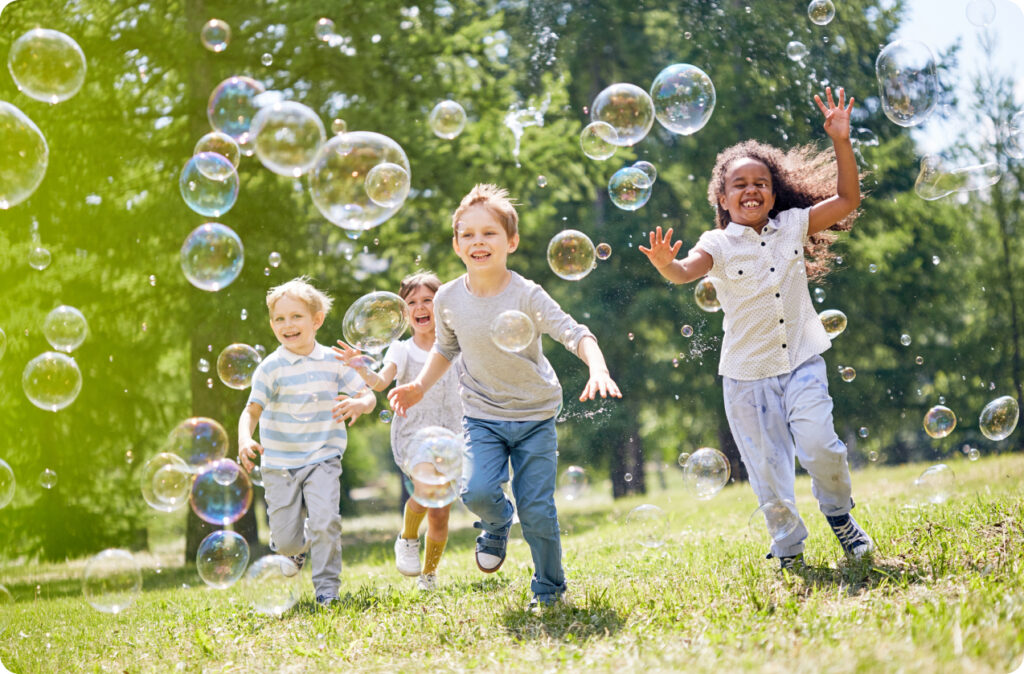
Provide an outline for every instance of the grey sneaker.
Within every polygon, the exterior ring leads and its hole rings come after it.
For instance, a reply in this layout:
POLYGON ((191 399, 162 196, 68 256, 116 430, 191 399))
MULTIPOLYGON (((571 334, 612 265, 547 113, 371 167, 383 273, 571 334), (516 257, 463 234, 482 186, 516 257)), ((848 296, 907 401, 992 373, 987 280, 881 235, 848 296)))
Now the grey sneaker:
POLYGON ((861 528, 852 515, 848 513, 840 516, 825 516, 847 556, 856 559, 860 559, 874 550, 874 543, 868 534, 861 528))
POLYGON ((437 583, 437 573, 424 573, 419 576, 417 580, 417 589, 421 591, 428 592, 435 590, 437 583))
POLYGON ((406 576, 420 576, 421 568, 419 553, 419 539, 404 539, 399 534, 394 546, 396 561, 396 565, 400 573, 406 576))
POLYGON ((306 560, 307 554, 305 553, 301 553, 296 555, 286 557, 287 562, 281 562, 281 569, 283 576, 290 577, 297 575, 301 570, 306 560))

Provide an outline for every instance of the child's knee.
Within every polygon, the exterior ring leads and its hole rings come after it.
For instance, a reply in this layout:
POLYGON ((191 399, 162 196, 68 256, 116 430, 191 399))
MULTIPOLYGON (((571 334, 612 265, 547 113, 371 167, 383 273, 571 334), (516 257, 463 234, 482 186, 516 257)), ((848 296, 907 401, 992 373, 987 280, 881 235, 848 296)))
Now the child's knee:
POLYGON ((306 542, 300 528, 299 530, 283 535, 279 532, 273 532, 272 539, 276 553, 285 556, 292 556, 303 552, 306 546, 306 542))
POLYGON ((308 535, 312 538, 316 538, 321 536, 336 537, 340 537, 342 530, 342 519, 340 514, 334 513, 315 516, 311 515, 307 521, 308 535))

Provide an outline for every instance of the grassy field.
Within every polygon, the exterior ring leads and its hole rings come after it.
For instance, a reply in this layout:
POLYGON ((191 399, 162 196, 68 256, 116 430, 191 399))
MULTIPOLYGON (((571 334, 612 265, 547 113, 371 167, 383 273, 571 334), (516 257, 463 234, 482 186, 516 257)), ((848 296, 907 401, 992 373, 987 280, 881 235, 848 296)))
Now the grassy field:
POLYGON ((798 482, 799 505, 811 531, 806 554, 811 569, 798 575, 781 574, 765 556, 768 535, 753 533, 747 523, 756 505, 747 484, 730 485, 710 501, 698 501, 686 494, 677 470, 667 472, 665 489, 654 476, 648 496, 614 502, 594 487, 588 497, 560 505, 569 593, 565 604, 536 615, 528 611, 530 555, 515 526, 505 567, 493 576, 483 576, 473 565, 471 516, 456 511, 438 592, 422 594, 394 570, 391 549, 399 517, 393 513, 346 520, 342 604, 329 612, 315 609, 307 571, 305 597, 280 619, 256 614, 235 589, 208 590, 190 566, 180 566, 182 539, 172 535, 138 560, 145 565, 143 591, 131 608, 117 616, 97 612, 83 600, 80 582, 83 560, 58 565, 4 564, 0 579, 16 600, 0 607, 0 660, 13 672, 103 671, 132 672, 482 671, 893 672, 1011 672, 1024 658, 1024 456, 998 456, 975 461, 951 459, 957 478, 954 497, 942 505, 916 506, 913 480, 926 466, 867 468, 853 474, 858 517, 880 546, 871 564, 847 563, 812 500, 806 477, 798 482), (645 502, 660 506, 668 516, 665 545, 651 549, 636 543, 636 531, 624 525, 629 510, 645 502))

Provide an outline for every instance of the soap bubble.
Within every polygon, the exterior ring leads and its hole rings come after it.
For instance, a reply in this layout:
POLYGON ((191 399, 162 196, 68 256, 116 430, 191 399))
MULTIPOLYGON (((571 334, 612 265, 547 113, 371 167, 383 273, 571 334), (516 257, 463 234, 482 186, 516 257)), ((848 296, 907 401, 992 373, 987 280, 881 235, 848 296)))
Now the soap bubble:
POLYGON ((605 160, 613 156, 617 150, 618 145, 617 140, 618 135, 614 127, 605 122, 598 121, 589 123, 582 131, 580 137, 580 143, 583 153, 589 158, 596 160, 605 160))
POLYGON ((994 21, 996 13, 996 8, 991 0, 971 0, 968 4, 966 10, 966 16, 969 22, 975 26, 982 28, 989 26, 994 21))
POLYGON ((644 172, 647 176, 651 185, 653 185, 657 178, 657 168, 650 162, 641 160, 634 163, 632 166, 644 172))
POLYGON ((42 181, 48 167, 48 145, 41 131, 20 109, 5 101, 0 101, 0 165, 4 169, 0 174, 0 210, 6 210, 22 202, 34 193, 42 181))
POLYGON ((878 55, 875 66, 883 112, 890 120, 898 125, 907 127, 921 124, 932 112, 936 104, 938 87, 934 56, 927 44, 913 40, 898 40, 885 46, 878 55))
POLYGON ((247 156, 251 156, 254 150, 251 146, 250 124, 259 107, 256 102, 256 97, 266 91, 265 87, 257 81, 247 76, 234 76, 223 81, 212 91, 207 107, 207 114, 211 127, 230 136, 239 144, 240 148, 247 156))
POLYGON ((683 325, 680 329, 680 333, 683 337, 687 338, 692 337, 694 331, 691 325, 683 325))
POLYGON ((393 414, 390 410, 384 409, 379 414, 379 420, 383 423, 388 424, 392 422, 393 418, 393 414))
POLYGON ((75 95, 82 87, 86 74, 85 54, 73 38, 59 31, 41 28, 35 28, 19 37, 11 46, 8 56, 8 68, 19 91, 35 100, 53 104, 67 100, 75 95))
POLYGON ((282 259, 281 253, 275 251, 268 254, 268 263, 271 267, 276 268, 280 266, 282 259))
POLYGON ((465 451, 463 436, 448 429, 437 426, 428 426, 417 431, 410 441, 410 453, 403 468, 406 473, 418 481, 431 484, 443 484, 459 478, 462 473, 464 451, 465 451), (433 471, 419 474, 416 469, 422 463, 429 464, 433 471))
POLYGON ((947 436, 955 429, 957 422, 954 412, 948 408, 942 405, 938 405, 929 409, 926 413, 923 421, 924 429, 928 435, 934 438, 942 438, 947 436))
POLYGON ((586 234, 576 230, 568 229, 558 233, 550 240, 547 250, 547 260, 552 271, 560 278, 572 281, 580 280, 589 274, 594 268, 596 251, 592 242, 586 234))
POLYGON ((16 480, 12 469, 8 463, 0 458, 0 509, 4 508, 10 503, 14 496, 16 489, 16 480))
POLYGON ((43 323, 43 333, 50 345, 57 350, 69 353, 80 346, 88 335, 88 326, 84 315, 76 308, 65 305, 61 305, 50 311, 43 323))
POLYGON ((869 429, 866 427, 861 427, 858 431, 858 433, 859 437, 863 438, 867 438, 869 435, 869 429))
POLYGON ((76 361, 67 354, 56 352, 44 352, 27 363, 22 376, 22 387, 28 399, 35 405, 44 410, 55 412, 68 406, 77 398, 82 386, 82 376, 76 361))
POLYGON ((906 334, 902 334, 900 338, 900 343, 904 346, 908 346, 912 343, 912 339, 910 335, 906 334))
POLYGON ((260 61, 262 65, 266 67, 270 67, 273 63, 273 56, 270 52, 266 52, 261 55, 260 61))
POLYGON ((916 356, 915 359, 915 363, 918 365, 922 365, 924 361, 923 357, 921 356, 916 356))
POLYGON ((244 580, 240 585, 243 597, 259 613, 278 617, 295 605, 302 593, 303 579, 297 567, 289 558, 279 555, 268 555, 257 560, 250 568, 244 580))
POLYGON ((993 162, 949 169, 944 164, 941 158, 934 155, 926 155, 922 159, 919 173, 914 188, 917 195, 923 199, 931 201, 936 200, 955 192, 965 192, 983 189, 999 182, 1001 177, 997 163, 993 162))
POLYGON ((236 170, 229 159, 217 153, 205 152, 194 155, 188 160, 183 168, 179 178, 179 189, 183 199, 188 207, 201 215, 217 217, 227 212, 235 205, 239 189, 239 178, 236 170))
POLYGON ((249 478, 252 485, 262 487, 264 486, 264 481, 262 469, 260 464, 255 464, 249 474, 249 478))
POLYGON ((452 480, 434 485, 433 481, 437 479, 437 472, 428 464, 424 463, 414 467, 413 475, 404 475, 403 479, 406 489, 417 503, 429 508, 438 508, 446 506, 454 502, 458 497, 459 491, 458 480, 452 480))
POLYGON ((826 298, 826 292, 821 288, 814 288, 813 295, 815 302, 819 303, 823 303, 826 298))
POLYGON ((51 262, 52 257, 50 252, 47 248, 40 246, 34 246, 29 252, 27 259, 29 266, 37 270, 43 270, 48 267, 51 262))
POLYGON ((806 46, 801 41, 791 41, 787 43, 786 52, 788 58, 793 61, 799 61, 806 57, 808 50, 806 46))
POLYGON ((663 546, 669 530, 668 525, 668 519, 664 511, 657 506, 649 504, 643 504, 632 509, 625 518, 625 525, 629 533, 628 538, 647 548, 657 548, 663 546))
MULTIPOLYGON (((218 154, 227 159, 236 170, 240 161, 241 151, 236 140, 224 132, 212 131, 201 137, 197 142, 192 154, 211 153, 218 154)), ((220 164, 205 162, 199 168, 206 170, 222 171, 209 176, 214 179, 222 180, 228 177, 227 173, 223 172, 223 168, 220 164)))
POLYGON ((377 165, 387 162, 399 165, 407 172, 411 183, 411 170, 406 154, 399 144, 389 137, 371 132, 348 132, 334 137, 325 143, 309 175, 310 188, 314 203, 323 215, 332 223, 352 232, 360 232, 380 224, 397 212, 398 206, 384 207, 372 201, 366 191, 365 182, 367 174, 377 165))
POLYGON ((717 298, 717 293, 712 281, 707 276, 696 283, 694 291, 695 301, 699 308, 710 313, 721 310, 721 306, 717 298))
POLYGON ((209 223, 200 226, 191 232, 185 240, 180 251, 180 260, 183 273, 190 283, 197 288, 213 292, 225 287, 234 281, 240 273, 244 262, 244 250, 242 242, 236 233, 227 226, 217 223, 209 223))
POLYGON ((956 480, 954 472, 948 465, 941 463, 932 466, 925 470, 913 483, 915 491, 919 498, 925 502, 938 505, 948 500, 952 494, 956 480))
POLYGON ((205 373, 209 372, 210 368, 210 364, 208 360, 204 358, 200 358, 197 363, 197 368, 200 373, 205 373))
POLYGON ((826 25, 831 22, 835 15, 835 6, 831 0, 811 0, 807 11, 809 19, 814 23, 818 25, 826 25))
POLYGON ((547 179, 544 175, 539 175, 537 179, 537 183, 540 188, 543 188, 547 186, 547 179))
POLYGON ((325 17, 321 17, 317 21, 314 27, 314 34, 316 38, 324 42, 331 42, 336 36, 336 25, 334 21, 325 17))
POLYGON ((178 424, 169 434, 167 446, 168 450, 185 460, 193 470, 226 456, 229 445, 228 434, 221 424, 213 419, 205 417, 191 417, 178 424))
POLYGON ((306 105, 292 101, 282 101, 260 108, 252 118, 249 131, 256 155, 263 165, 276 174, 297 178, 312 168, 326 139, 326 131, 318 115, 306 105))
POLYGON ((145 463, 140 475, 140 488, 144 499, 149 506, 161 512, 171 512, 179 509, 188 501, 193 475, 187 463, 178 455, 168 452, 160 452, 145 463))
POLYGON ((345 133, 347 130, 347 122, 343 119, 337 118, 332 121, 331 128, 333 134, 337 135, 345 133))
POLYGON ((843 332, 847 326, 847 317, 841 310, 831 309, 820 312, 818 316, 829 338, 833 340, 843 332))
POLYGON ((408 195, 410 190, 409 174, 402 166, 390 162, 384 162, 374 167, 366 174, 365 187, 368 197, 377 205, 387 208, 402 206, 408 195))
POLYGON ((226 589, 239 580, 246 570, 250 555, 249 545, 243 536, 233 531, 217 530, 206 536, 199 545, 196 557, 196 566, 199 577, 209 586, 218 589, 226 589))
POLYGON ((760 537, 761 533, 767 529, 767 533, 773 541, 778 542, 783 540, 796 531, 800 524, 800 520, 796 506, 792 501, 785 499, 767 501, 754 511, 750 517, 748 523, 749 528, 756 536, 760 537))
POLYGON ((612 252, 612 247, 607 243, 602 242, 598 244, 595 248, 595 254, 598 260, 607 260, 611 256, 612 252))
POLYGON ((230 388, 241 390, 250 387, 253 374, 261 359, 255 349, 247 344, 235 343, 224 348, 217 357, 217 372, 221 381, 230 388))
POLYGON ((377 291, 362 296, 350 305, 343 318, 342 330, 346 342, 360 350, 377 355, 404 333, 408 326, 407 319, 407 307, 404 301, 396 294, 384 291, 377 291))
POLYGON ((444 139, 454 139, 462 132, 466 124, 467 118, 465 110, 458 102, 451 100, 443 100, 435 105, 428 116, 427 121, 430 128, 437 137, 444 139))
POLYGON ((83 577, 83 593, 88 603, 96 609, 105 613, 118 614, 132 605, 142 590, 142 575, 140 567, 131 553, 125 549, 105 549, 91 558, 85 565, 83 577))
POLYGON ((39 477, 39 483, 41 487, 48 490, 53 488, 57 485, 58 477, 56 472, 46 467, 41 473, 39 477))
POLYGON ((614 205, 623 210, 634 211, 645 205, 651 196, 652 185, 646 173, 638 168, 630 167, 624 167, 615 172, 609 181, 608 186, 609 195, 614 205))
POLYGON ((852 367, 847 366, 840 369, 840 375, 843 381, 848 383, 853 381, 856 377, 856 370, 852 367))
POLYGON ((704 127, 712 114, 716 101, 715 89, 711 79, 704 71, 693 65, 682 63, 668 66, 655 77, 650 89, 650 94, 658 121, 671 132, 684 135, 691 135, 704 127))
POLYGON ((709 499, 719 492, 729 480, 730 474, 730 466, 728 460, 719 450, 711 448, 700 448, 689 457, 684 466, 684 480, 686 485, 695 495, 698 499, 705 500, 709 499))
POLYGON ((501 349, 509 353, 516 353, 526 348, 533 342, 536 333, 533 322, 525 313, 515 310, 508 310, 499 314, 492 322, 490 333, 493 343, 501 349))
POLYGON ((617 135, 606 140, 618 146, 633 146, 647 135, 654 122, 654 104, 650 95, 638 86, 627 83, 617 83, 607 87, 598 94, 591 106, 591 121, 602 121, 612 125, 617 135))
POLYGON ((876 273, 878 268, 877 269, 877 265, 872 263, 871 265, 870 263, 868 269, 870 273, 876 273))
POLYGON ((231 29, 228 23, 220 19, 214 18, 202 26, 200 33, 200 39, 202 44, 207 50, 217 53, 222 52, 228 47, 231 37, 231 29))
POLYGON ((567 500, 571 501, 581 498, 585 493, 588 486, 588 478, 584 469, 580 466, 570 465, 562 474, 559 478, 558 483, 558 491, 561 496, 567 500))
POLYGON ((1019 416, 1019 407, 1017 401, 1012 396, 1002 396, 988 403, 983 409, 979 417, 979 429, 986 438, 995 441, 1003 440, 1015 430, 1019 416))
POLYGON ((252 499, 252 487, 248 476, 238 464, 230 459, 222 458, 201 467, 192 484, 190 502, 193 510, 201 519, 212 524, 224 526, 240 519, 249 509, 252 499), (225 485, 225 474, 229 474, 234 478, 225 485))
POLYGON ((968 453, 968 458, 971 462, 976 461, 980 458, 980 451, 976 448, 971 448, 968 453))

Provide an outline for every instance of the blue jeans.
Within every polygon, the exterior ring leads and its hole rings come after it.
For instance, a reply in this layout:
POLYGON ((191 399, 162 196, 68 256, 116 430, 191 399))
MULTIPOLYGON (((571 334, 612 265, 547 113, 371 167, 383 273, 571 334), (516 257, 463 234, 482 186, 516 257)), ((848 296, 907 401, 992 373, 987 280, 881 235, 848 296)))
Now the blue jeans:
POLYGON ((516 500, 523 535, 530 548, 535 570, 530 589, 542 601, 554 600, 566 590, 561 558, 560 535, 554 496, 557 467, 557 437, 554 417, 541 421, 511 421, 489 420, 465 417, 463 421, 467 445, 463 487, 461 495, 464 505, 480 518, 479 527, 494 535, 507 536, 513 517, 513 507, 500 486, 509 479, 509 461, 513 471, 512 490, 516 500))

